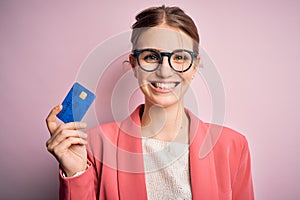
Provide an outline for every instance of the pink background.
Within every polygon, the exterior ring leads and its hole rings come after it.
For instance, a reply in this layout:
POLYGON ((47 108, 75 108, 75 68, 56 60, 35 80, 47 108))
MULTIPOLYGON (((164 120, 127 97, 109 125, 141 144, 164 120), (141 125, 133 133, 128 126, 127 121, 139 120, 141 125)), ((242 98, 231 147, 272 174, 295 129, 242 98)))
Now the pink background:
POLYGON ((3 0, 0 3, 0 65, 1 119, 0 171, 1 175, 0 191, 1 199, 56 199, 58 195, 58 184, 57 161, 46 151, 45 142, 49 137, 45 124, 45 118, 51 108, 60 102, 75 79, 80 65, 96 45, 113 35, 128 30, 136 13, 147 6, 164 4, 171 5, 179 5, 194 18, 200 30, 202 45, 216 64, 223 80, 226 96, 226 113, 225 124, 243 133, 248 139, 252 156, 252 165, 256 199, 299 199, 300 195, 300 147, 299 142, 300 120, 300 94, 299 90, 300 82, 300 0, 280 0, 228 1, 170 0, 160 1, 156 0, 98 1, 47 1, 29 0, 25 1, 3 0))

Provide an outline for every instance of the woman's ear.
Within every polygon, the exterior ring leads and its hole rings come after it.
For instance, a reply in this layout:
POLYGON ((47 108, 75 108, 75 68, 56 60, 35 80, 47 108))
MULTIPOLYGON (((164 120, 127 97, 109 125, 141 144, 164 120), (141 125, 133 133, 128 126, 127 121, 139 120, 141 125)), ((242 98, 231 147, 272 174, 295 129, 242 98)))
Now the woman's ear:
POLYGON ((134 73, 134 76, 137 78, 136 64, 136 60, 134 56, 131 54, 129 56, 129 61, 131 66, 134 73))
POLYGON ((129 56, 129 61, 132 67, 133 68, 134 68, 136 64, 136 60, 134 56, 131 54, 129 56))
POLYGON ((196 55, 198 56, 195 58, 195 61, 194 68, 197 69, 200 63, 200 55, 196 55))
POLYGON ((199 55, 195 58, 193 66, 193 70, 192 74, 193 72, 192 78, 193 80, 198 69, 200 62, 200 56, 199 55))

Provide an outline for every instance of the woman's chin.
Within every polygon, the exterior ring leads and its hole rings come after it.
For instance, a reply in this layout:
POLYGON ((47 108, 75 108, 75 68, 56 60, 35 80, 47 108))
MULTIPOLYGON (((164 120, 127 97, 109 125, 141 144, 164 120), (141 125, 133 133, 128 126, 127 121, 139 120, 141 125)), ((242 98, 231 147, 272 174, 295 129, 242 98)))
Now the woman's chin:
POLYGON ((160 107, 166 108, 171 107, 175 105, 181 104, 181 102, 174 94, 173 96, 167 97, 155 97, 154 99, 152 95, 152 98, 149 98, 145 100, 145 104, 150 105, 148 106, 152 106, 154 105, 160 107))

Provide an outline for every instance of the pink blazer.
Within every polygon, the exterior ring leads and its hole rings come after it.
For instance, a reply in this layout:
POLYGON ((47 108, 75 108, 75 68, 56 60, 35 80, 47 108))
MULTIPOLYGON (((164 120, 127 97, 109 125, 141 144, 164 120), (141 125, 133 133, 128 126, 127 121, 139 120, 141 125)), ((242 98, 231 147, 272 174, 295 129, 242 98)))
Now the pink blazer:
MULTIPOLYGON (((86 199, 90 200, 97 199, 119 199, 132 200, 136 199, 141 200, 147 199, 145 176, 143 170, 143 161, 141 137, 140 120, 139 114, 142 106, 139 106, 128 118, 123 121, 101 125, 89 131, 88 160, 90 167, 82 174, 76 177, 64 178, 60 169, 60 199, 76 199, 81 200, 86 199)), ((249 149, 245 137, 233 130, 225 127, 204 123, 188 110, 186 110, 190 118, 190 171, 192 195, 193 199, 198 200, 215 200, 224 199, 249 200, 254 199, 251 171, 249 149)))

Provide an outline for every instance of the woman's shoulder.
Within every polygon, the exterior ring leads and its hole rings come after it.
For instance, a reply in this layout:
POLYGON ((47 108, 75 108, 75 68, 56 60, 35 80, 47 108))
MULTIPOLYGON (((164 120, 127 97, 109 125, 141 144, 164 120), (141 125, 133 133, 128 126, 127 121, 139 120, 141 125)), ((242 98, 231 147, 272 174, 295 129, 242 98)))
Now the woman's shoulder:
POLYGON ((206 134, 205 140, 203 141, 202 145, 206 146, 205 142, 212 145, 211 151, 212 149, 216 156, 217 155, 221 156, 222 155, 227 156, 231 155, 233 157, 239 158, 240 155, 248 151, 249 151, 248 142, 245 136, 241 133, 236 130, 235 130, 224 125, 220 125, 208 123, 203 123, 203 126, 205 126, 206 134))
POLYGON ((104 135, 112 139, 116 134, 117 133, 120 126, 120 122, 109 122, 105 123, 95 126, 87 131, 87 133, 89 136, 90 137, 102 137, 104 135))
POLYGON ((243 144, 243 143, 247 142, 247 140, 245 136, 240 132, 236 130, 225 125, 221 125, 204 122, 203 123, 204 125, 208 131, 217 132, 219 132, 219 138, 220 142, 229 143, 236 142, 234 143, 239 143, 243 144))
POLYGON ((238 131, 227 126, 222 124, 218 124, 206 122, 203 121, 197 116, 190 111, 188 109, 188 113, 191 120, 191 124, 194 128, 198 130, 198 135, 200 130, 200 132, 203 132, 199 134, 203 137, 216 139, 220 140, 217 142, 227 143, 231 143, 233 142, 238 143, 242 143, 240 144, 247 142, 247 141, 244 135, 238 131))

